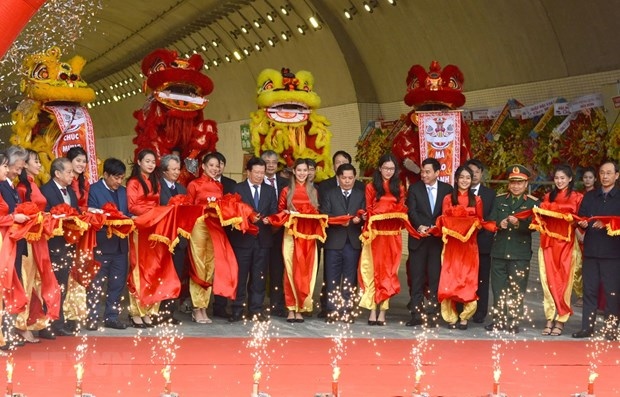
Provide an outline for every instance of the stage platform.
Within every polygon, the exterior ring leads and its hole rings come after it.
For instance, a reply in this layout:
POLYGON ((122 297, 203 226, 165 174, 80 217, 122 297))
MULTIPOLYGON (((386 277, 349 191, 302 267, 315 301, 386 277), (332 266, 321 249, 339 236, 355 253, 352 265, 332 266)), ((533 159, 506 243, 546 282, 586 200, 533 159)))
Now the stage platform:
MULTIPOLYGON (((539 396, 560 397, 586 391, 590 370, 594 369, 599 375, 594 384, 595 396, 620 396, 620 383, 616 377, 620 368, 620 342, 607 342, 603 338, 580 340, 571 338, 570 334, 580 329, 581 313, 578 307, 561 337, 540 336, 544 321, 537 263, 533 261, 526 303, 528 315, 519 334, 488 333, 481 324, 470 323, 468 331, 450 330, 442 324, 438 328, 408 327, 404 325, 409 317, 406 306, 408 300, 403 267, 401 267, 402 293, 392 299, 386 326, 367 326, 367 312, 361 313, 355 324, 327 324, 315 315, 300 324, 289 324, 282 318, 272 318, 266 330, 269 339, 263 346, 260 390, 274 397, 303 397, 331 391, 332 364, 337 354, 341 375, 339 384, 342 397, 382 397, 411 396, 415 386, 414 348, 421 348, 422 390, 432 396, 487 396, 493 389, 494 355, 499 352, 500 390, 508 396, 539 396), (333 350, 339 341, 344 347, 337 353, 333 350)), ((13 376, 14 390, 30 397, 47 396, 73 396, 76 382, 76 353, 83 348, 84 392, 101 397, 124 396, 158 396, 164 391, 164 379, 161 372, 167 359, 172 362, 172 390, 183 397, 213 396, 250 397, 252 389, 252 380, 256 359, 248 345, 252 337, 253 324, 249 322, 230 323, 225 319, 213 318, 213 324, 203 325, 191 322, 189 314, 179 312, 174 315, 184 323, 170 328, 82 331, 78 337, 60 337, 53 341, 44 340, 38 344, 29 344, 12 352, 15 367, 13 376)), ((0 375, 0 387, 6 383, 5 376, 0 375)), ((0 358, 0 368, 4 368, 5 358, 0 358)))

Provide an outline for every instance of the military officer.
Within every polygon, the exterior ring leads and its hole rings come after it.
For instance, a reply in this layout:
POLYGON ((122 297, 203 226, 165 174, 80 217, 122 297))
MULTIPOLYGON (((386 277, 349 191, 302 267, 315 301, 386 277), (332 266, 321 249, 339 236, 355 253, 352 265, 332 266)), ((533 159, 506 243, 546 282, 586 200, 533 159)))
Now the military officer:
POLYGON ((507 171, 509 181, 508 188, 508 193, 498 195, 495 200, 490 220, 495 221, 498 229, 495 236, 491 252, 491 283, 494 301, 493 308, 493 322, 484 327, 487 331, 504 330, 515 333, 519 333, 519 321, 523 316, 523 300, 528 280, 532 253, 530 224, 531 216, 524 219, 518 219, 515 215, 524 211, 530 210, 539 203, 537 199, 526 194, 530 172, 527 168, 521 165, 512 165, 507 171))

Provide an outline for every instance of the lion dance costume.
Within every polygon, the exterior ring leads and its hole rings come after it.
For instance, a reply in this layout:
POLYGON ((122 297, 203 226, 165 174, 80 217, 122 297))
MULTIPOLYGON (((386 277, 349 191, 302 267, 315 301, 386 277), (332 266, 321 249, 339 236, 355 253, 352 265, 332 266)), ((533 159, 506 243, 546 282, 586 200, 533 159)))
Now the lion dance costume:
POLYGON ((251 121, 250 125, 252 144, 256 156, 260 156, 265 150, 272 150, 279 154, 281 164, 286 167, 291 167, 297 158, 308 158, 313 160, 317 163, 315 180, 319 182, 333 176, 333 169, 330 153, 330 145, 331 133, 327 127, 331 124, 324 116, 318 115, 315 111, 320 105, 320 97, 313 91, 314 83, 314 76, 309 71, 299 71, 293 74, 288 68, 283 68, 281 72, 271 69, 264 69, 257 78, 257 102, 259 109, 251 114, 251 121))
POLYGON ((135 129, 137 136, 132 140, 136 146, 135 154, 144 149, 152 149, 159 157, 171 153, 174 148, 179 148, 185 164, 179 181, 185 185, 191 180, 198 176, 200 159, 204 154, 214 151, 218 139, 216 123, 212 120, 205 120, 202 111, 208 103, 206 96, 212 92, 213 84, 210 78, 201 72, 204 62, 201 56, 196 53, 187 59, 178 56, 176 51, 164 49, 157 49, 145 57, 141 66, 142 72, 146 79, 143 86, 143 91, 148 96, 143 108, 134 112, 137 123, 135 129))
MULTIPOLYGON (((448 65, 442 69, 438 61, 432 61, 428 72, 420 65, 413 65, 408 72, 407 83, 407 93, 403 101, 413 108, 406 116, 407 128, 399 133, 395 138, 392 144, 392 151, 397 158, 403 170, 401 177, 404 183, 408 181, 412 183, 420 179, 419 174, 421 166, 419 133, 417 123, 416 111, 447 110, 453 110, 464 105, 465 97, 462 92, 462 88, 464 80, 463 75, 459 68, 454 65, 448 65)), ((461 118, 461 138, 460 157, 463 161, 470 158, 470 149, 469 130, 466 123, 461 118)))
POLYGON ((21 83, 21 90, 27 96, 12 114, 14 134, 10 138, 11 143, 38 152, 43 167, 38 177, 40 183, 45 183, 50 179, 49 170, 53 158, 64 156, 71 147, 80 146, 88 153, 88 166, 86 171, 90 183, 94 183, 98 177, 93 126, 88 111, 82 104, 95 100, 95 92, 81 78, 80 74, 86 62, 82 57, 76 56, 66 62, 60 60, 62 54, 60 48, 54 47, 43 53, 39 53, 27 56, 23 64, 25 76, 21 83))

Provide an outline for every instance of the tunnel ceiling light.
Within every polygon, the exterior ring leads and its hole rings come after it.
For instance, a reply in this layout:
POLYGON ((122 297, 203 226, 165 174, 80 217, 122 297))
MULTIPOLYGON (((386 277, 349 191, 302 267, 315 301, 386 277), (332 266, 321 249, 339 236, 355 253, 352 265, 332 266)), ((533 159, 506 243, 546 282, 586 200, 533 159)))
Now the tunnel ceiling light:
POLYGON ((310 25, 315 29, 320 29, 321 27, 321 26, 317 17, 313 15, 314 16, 309 17, 308 22, 309 20, 310 25))
POLYGON ((306 25, 297 25, 297 30, 300 34, 305 35, 305 33, 308 28, 306 25))
POLYGON ((288 41, 291 35, 291 32, 289 31, 282 31, 281 34, 281 36, 284 41, 288 41))
POLYGON ((292 9, 293 8, 289 5, 291 4, 285 3, 287 4, 282 5, 280 9, 281 13, 285 15, 289 15, 289 14, 292 9))
POLYGON ((378 4, 377 0, 371 0, 367 1, 364 1, 363 6, 366 11, 370 13, 372 13, 374 10, 378 5, 378 4))
POLYGON ((267 12, 266 17, 270 22, 274 22, 276 17, 277 17, 277 14, 273 12, 267 12))
POLYGON ((245 34, 248 34, 251 28, 252 27, 248 24, 246 24, 240 27, 241 31, 245 34))
POLYGON ((233 53, 234 58, 239 61, 243 58, 242 57, 241 53, 237 50, 236 49, 233 53))
POLYGON ((387 1, 390 5, 395 6, 396 4, 396 0, 387 0, 387 1))
POLYGON ((355 6, 351 6, 350 8, 344 10, 344 15, 348 20, 352 20, 354 15, 358 14, 356 13, 358 12, 356 7, 355 6))

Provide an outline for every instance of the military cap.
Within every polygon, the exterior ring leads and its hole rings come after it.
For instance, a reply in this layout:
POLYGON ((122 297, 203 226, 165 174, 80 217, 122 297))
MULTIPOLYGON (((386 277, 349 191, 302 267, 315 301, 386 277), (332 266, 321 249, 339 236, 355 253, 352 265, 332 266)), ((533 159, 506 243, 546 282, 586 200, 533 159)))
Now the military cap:
POLYGON ((509 167, 508 168, 506 173, 508 174, 508 179, 511 180, 527 180, 531 177, 531 172, 525 167, 521 165, 517 164, 516 164, 509 167))

